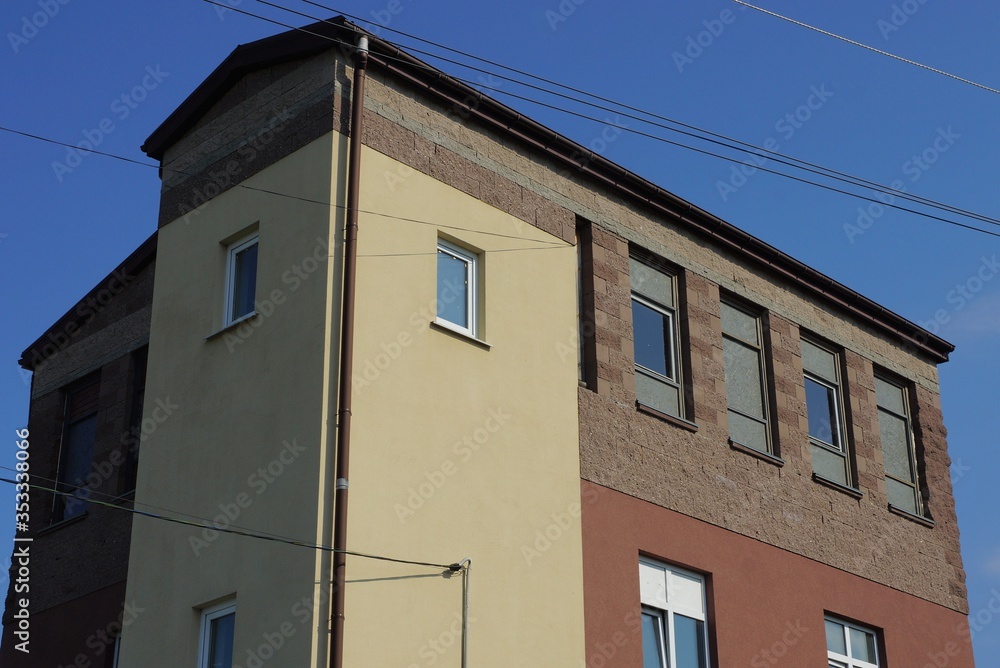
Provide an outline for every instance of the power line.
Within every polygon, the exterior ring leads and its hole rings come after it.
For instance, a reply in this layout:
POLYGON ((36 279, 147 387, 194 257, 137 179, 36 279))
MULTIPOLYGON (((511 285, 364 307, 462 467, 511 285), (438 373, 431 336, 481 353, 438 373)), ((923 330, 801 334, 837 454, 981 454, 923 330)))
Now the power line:
MULTIPOLYGON (((136 506, 140 506, 187 517, 193 519, 211 523, 212 519, 165 507, 138 501, 134 499, 127 499, 121 495, 112 494, 93 489, 88 485, 77 485, 64 482, 35 473, 31 473, 31 479, 43 480, 76 492, 84 491, 88 495, 85 497, 69 492, 75 498, 83 500, 90 500, 90 495, 97 495, 106 499, 112 504, 118 506, 122 502, 129 502, 136 506)), ((6 466, 0 466, 1 469, 17 473, 16 469, 6 466)), ((233 528, 250 531, 249 528, 231 524, 233 528)), ((282 538, 279 534, 271 534, 267 532, 257 531, 262 534, 282 538)))
MULTIPOLYGON (((1000 238, 1000 234, 974 226, 859 194, 760 166, 752 166, 755 169, 882 206, 903 211, 965 229, 1000 238)), ((495 92, 597 123, 606 124, 604 120, 486 85, 449 75, 452 79, 473 85, 477 85, 495 92)), ((737 159, 674 141, 635 129, 618 126, 622 131, 653 139, 657 141, 736 164, 746 164, 737 159)), ((346 47, 355 48, 352 44, 324 35, 300 28, 251 12, 227 6, 213 0, 203 0, 209 4, 220 6, 261 20, 297 30, 346 47)), ((882 186, 870 187, 894 198, 906 199, 938 209, 958 213, 963 211, 955 207, 923 198, 917 200, 905 193, 882 186)), ((328 23, 332 22, 261 0, 256 1, 261 2, 319 22, 328 23)), ((436 71, 428 65, 417 66, 408 61, 385 54, 379 54, 380 57, 410 66, 436 71)), ((992 225, 1000 225, 1000 220, 990 218, 981 214, 964 214, 992 225)), ((823 173, 824 177, 856 186, 861 184, 823 173)))
MULTIPOLYGON (((777 157, 776 162, 826 177, 831 174, 842 177, 880 192, 994 224, 1000 225, 1000 220, 915 194, 892 190, 881 184, 870 180, 731 137, 561 83, 460 50, 395 29, 379 26, 383 29, 482 62, 619 107, 611 108, 521 81, 517 79, 441 56, 406 44, 407 51, 421 54, 582 104, 613 113, 673 132, 767 159, 764 153, 777 157), (625 112, 620 109, 626 109, 724 141, 714 141, 698 134, 687 132, 625 112), (788 163, 786 159, 800 164, 788 163)), ((372 25, 380 25, 374 22, 310 0, 299 0, 304 3, 372 25)), ((330 24, 331 22, 283 7, 265 0, 255 0, 260 3, 286 10, 304 17, 330 24)), ((487 87, 479 82, 457 79, 466 83, 487 87)))
MULTIPOLYGON (((751 166, 755 169, 819 188, 883 206, 903 211, 965 229, 1000 238, 1000 234, 956 221, 827 185, 761 166, 751 166)), ((975 218, 993 225, 1000 225, 999 220, 924 198, 915 199, 907 193, 890 189, 876 184, 873 188, 893 198, 907 199, 936 209, 949 211, 975 218)), ((40 136, 3 127, 2 130, 78 150, 91 152, 148 167, 158 167, 167 171, 215 183, 207 177, 163 166, 159 166, 92 149, 86 149, 40 136)), ((653 139, 657 141, 736 164, 747 164, 734 158, 677 142, 649 133, 630 128, 618 126, 622 131, 653 139)), ((209 0, 205 2, 307 34, 347 47, 354 48, 352 44, 244 10, 209 0)), ((607 124, 604 120, 543 102, 493 87, 483 86, 489 90, 596 123, 607 124)), ((305 198, 267 189, 240 184, 235 186, 246 189, 336 208, 346 208, 341 205, 305 198)), ((419 221, 377 212, 360 210, 363 213, 441 227, 448 227, 429 221, 419 221)), ((529 241, 541 241, 559 247, 558 242, 551 242, 482 231, 454 228, 494 236, 504 236, 529 241)), ((408 66, 415 66, 411 62, 382 53, 381 57, 396 61, 408 66)), ((856 186, 860 184, 823 173, 822 176, 856 186)), ((292 10, 287 10, 318 21, 323 20, 292 10)), ((477 84, 457 77, 451 77, 457 80, 472 84, 477 84)), ((421 66, 429 70, 434 70, 428 66, 421 66)))
POLYGON ((993 93, 1000 94, 1000 90, 973 81, 950 73, 891 53, 836 34, 748 3, 741 0, 732 0, 738 4, 799 26, 868 50, 900 61, 953 79, 993 93))
MULTIPOLYGON (((215 183, 213 179, 205 176, 154 164, 98 150, 85 148, 42 136, 6 127, 0 125, 0 131, 6 132, 68 148, 119 160, 136 165, 157 169, 215 183)), ((542 243, 554 248, 562 248, 572 245, 564 241, 550 241, 543 239, 532 239, 527 237, 454 226, 370 210, 359 209, 359 213, 390 219, 448 229, 536 243, 542 243)), ((256 187, 241 183, 234 186, 248 190, 287 198, 299 201, 345 210, 346 206, 284 193, 264 188, 256 187)), ((499 249, 493 252, 535 249, 534 247, 522 249, 499 249)))
MULTIPOLYGON (((221 527, 153 513, 93 499, 83 499, 71 493, 29 483, 29 487, 49 492, 57 495, 70 497, 90 503, 158 520, 246 537, 313 549, 319 551, 341 553, 361 558, 450 570, 456 572, 463 568, 459 563, 445 564, 403 559, 348 550, 340 550, 332 547, 286 537, 228 527, 221 527)), ((0 482, 16 485, 23 484, 10 479, 0 478, 0 482)))

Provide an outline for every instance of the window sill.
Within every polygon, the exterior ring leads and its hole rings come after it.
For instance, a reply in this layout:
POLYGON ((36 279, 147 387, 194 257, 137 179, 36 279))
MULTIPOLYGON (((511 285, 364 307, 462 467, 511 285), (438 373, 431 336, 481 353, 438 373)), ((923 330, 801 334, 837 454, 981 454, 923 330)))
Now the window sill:
POLYGON ((928 528, 933 528, 936 526, 934 521, 929 518, 915 514, 901 508, 897 507, 890 503, 888 506, 888 510, 892 513, 928 528))
POLYGON ((254 311, 225 326, 213 333, 205 337, 206 342, 214 339, 236 328, 245 322, 259 316, 258 312, 254 311))
POLYGON ((659 419, 673 425, 689 431, 696 434, 699 429, 699 425, 681 418, 664 413, 656 409, 636 401, 636 407, 638 412, 644 413, 659 419))
POLYGON ((76 523, 85 519, 88 514, 86 510, 85 512, 71 518, 58 521, 40 530, 37 535, 40 536, 53 532, 65 527, 76 523))
POLYGON ((781 458, 771 454, 754 449, 729 439, 728 443, 731 449, 757 458, 765 462, 778 467, 783 467, 786 462, 781 458))
POLYGON ((812 475, 812 479, 818 483, 845 494, 855 499, 859 500, 863 497, 864 493, 859 489, 842 484, 819 475, 814 472, 812 475))
POLYGON ((438 330, 456 337, 460 338, 486 350, 490 350, 492 345, 467 333, 467 332, 460 330, 446 321, 438 319, 430 322, 431 328, 438 330))

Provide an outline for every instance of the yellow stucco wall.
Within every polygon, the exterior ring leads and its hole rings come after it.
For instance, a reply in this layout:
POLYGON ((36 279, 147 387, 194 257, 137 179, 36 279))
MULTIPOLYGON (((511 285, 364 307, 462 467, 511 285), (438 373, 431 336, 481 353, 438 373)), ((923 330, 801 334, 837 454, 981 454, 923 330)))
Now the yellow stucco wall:
MULTIPOLYGON (((470 666, 582 666, 584 656, 577 404, 575 249, 562 241, 381 154, 364 151, 361 208, 412 220, 361 213, 360 225, 349 542, 351 549, 446 564, 471 556, 470 666), (437 238, 441 237, 480 252, 480 336, 490 348, 429 325, 435 314, 437 238), (560 341, 566 344, 564 356, 552 353, 560 341)), ((350 558, 348 564, 346 664, 350 666, 460 666, 461 577, 443 578, 439 570, 350 558)))
MULTIPOLYGON (((137 501, 168 509, 170 515, 188 514, 312 542, 329 542, 329 519, 322 516, 326 462, 323 457, 326 370, 329 356, 328 308, 339 308, 339 291, 330 291, 331 263, 327 260, 331 231, 343 219, 339 209, 235 187, 213 199, 187 222, 180 218, 160 229, 144 416, 150 416, 160 400, 177 406, 141 443, 137 501), (261 315, 221 335, 227 242, 256 224, 259 232, 257 295, 261 315)), ((267 665, 311 666, 315 653, 325 653, 325 634, 315 634, 316 617, 326 620, 323 606, 312 605, 317 575, 327 570, 314 550, 222 534, 136 517, 132 537, 127 597, 143 610, 123 634, 122 666, 196 666, 200 616, 198 607, 236 595, 235 664, 243 666, 262 645, 281 646, 267 665)), ((245 181, 247 185, 322 201, 341 197, 339 165, 345 143, 339 135, 328 134, 245 181)), ((332 271, 342 271, 339 259, 332 271)))
MULTIPOLYGON (((575 340, 575 249, 562 241, 372 150, 364 149, 360 220, 349 548, 411 560, 450 563, 471 556, 470 665, 484 668, 517 665, 583 665, 584 652, 575 340), (438 237, 480 252, 480 337, 488 346, 433 327, 438 237)), ((324 453, 331 348, 338 341, 341 263, 315 262, 342 224, 341 210, 234 187, 213 200, 187 223, 178 219, 160 230, 146 397, 147 415, 160 399, 177 405, 142 444, 138 501, 205 518, 238 513, 222 522, 329 545, 332 459, 324 453), (221 335, 226 243, 256 224, 260 232, 257 301, 272 299, 274 312, 221 335)), ((328 558, 312 550, 135 518, 127 597, 143 610, 124 633, 122 666, 196 666, 200 607, 236 595, 235 665, 325 666, 328 558)), ((462 578, 442 576, 439 569, 348 558, 346 666, 460 666, 462 578)), ((343 202, 346 139, 333 132, 252 177, 245 184, 317 200, 343 202)))

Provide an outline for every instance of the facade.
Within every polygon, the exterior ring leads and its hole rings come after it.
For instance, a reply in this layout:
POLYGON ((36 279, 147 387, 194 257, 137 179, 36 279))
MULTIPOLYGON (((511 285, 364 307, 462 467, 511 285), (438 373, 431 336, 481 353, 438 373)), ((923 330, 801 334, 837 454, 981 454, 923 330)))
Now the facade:
POLYGON ((21 354, 20 365, 32 374, 29 427, 31 492, 28 530, 31 572, 30 591, 18 590, 17 557, 13 560, 6 602, 0 664, 7 666, 112 666, 123 624, 135 613, 125 596, 132 519, 129 513, 88 501, 108 502, 126 509, 132 505, 140 446, 155 421, 143 424, 143 398, 157 238, 153 235, 21 354), (30 603, 30 655, 14 648, 25 639, 15 637, 17 600, 26 597, 30 603), (55 488, 72 496, 54 495, 39 488, 55 488))
MULTIPOLYGON (((950 344, 741 231, 371 36, 360 149, 353 396, 344 653, 345 666, 800 666, 923 666, 943 655, 953 667, 972 667, 966 597, 936 369, 952 351, 950 344)), ((356 28, 340 19, 239 47, 147 141, 144 151, 162 164, 163 181, 144 389, 146 414, 165 402, 173 409, 143 440, 135 500, 212 529, 139 516, 132 518, 125 597, 138 611, 121 636, 119 666, 326 665, 330 651, 331 555, 333 532, 345 217, 348 200, 356 28)), ((69 379, 32 391, 32 433, 36 432, 35 402, 69 379)))

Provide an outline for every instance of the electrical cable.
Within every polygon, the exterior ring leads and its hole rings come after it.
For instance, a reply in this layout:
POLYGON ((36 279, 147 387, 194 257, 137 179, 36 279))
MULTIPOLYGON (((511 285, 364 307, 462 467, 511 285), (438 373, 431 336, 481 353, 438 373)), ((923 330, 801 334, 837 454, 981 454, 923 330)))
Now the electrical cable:
MULTIPOLYGON (((159 169, 215 183, 212 179, 205 176, 137 160, 123 156, 73 145, 53 139, 3 126, 0 126, 0 131, 6 132, 76 150, 99 155, 146 167, 159 169)), ((395 215, 369 210, 359 209, 359 213, 430 226, 523 241, 547 244, 554 248, 562 248, 572 245, 563 241, 550 241, 481 230, 477 230, 395 215)), ((233 186, 248 190, 287 198, 299 201, 345 210, 346 206, 284 193, 268 189, 241 184, 233 186)), ((523 249, 499 249, 505 251, 523 249)))
MULTIPOLYGON (((759 166, 755 169, 823 189, 920 216, 962 228, 1000 238, 998 233, 938 216, 823 184, 782 172, 759 166)), ((624 131, 729 162, 745 164, 733 158, 666 139, 652 134, 629 128, 619 127, 624 131)), ((350 44, 334 38, 290 25, 264 16, 222 4, 213 0, 202 0, 208 4, 217 5, 268 22, 287 27, 345 46, 350 44)), ((555 106, 493 87, 481 86, 495 92, 597 123, 606 124, 604 120, 555 106)), ((893 197, 907 199, 906 194, 880 186, 881 191, 893 197)), ((989 218, 977 213, 972 216, 994 225, 1000 225, 1000 220, 989 218)), ((920 203, 933 208, 958 211, 950 205, 920 203)), ((410 62, 384 54, 380 54, 376 57, 397 61, 413 67, 410 62)), ((291 9, 287 11, 313 19, 319 22, 324 21, 291 9)), ((824 175, 829 178, 855 185, 860 185, 834 176, 824 175)), ((472 84, 482 84, 447 75, 456 80, 472 84)))
MULTIPOLYGON (((220 527, 210 524, 200 523, 126 507, 112 503, 86 498, 87 503, 112 508, 153 519, 225 533, 312 549, 327 552, 336 552, 362 558, 411 565, 423 566, 455 572, 463 568, 459 563, 445 564, 403 559, 349 550, 336 550, 331 547, 290 538, 251 531, 220 527)), ((0 482, 16 485, 23 485, 55 494, 80 499, 71 493, 29 483, 21 483, 5 478, 0 478, 0 482)))
MULTIPOLYGON (((901 206, 882 200, 819 183, 779 171, 759 166, 754 169, 879 205, 903 211, 962 228, 1000 238, 1000 234, 971 225, 901 206)), ((86 151, 148 167, 158 167, 166 171, 211 181, 206 177, 163 166, 159 166, 93 149, 86 149, 29 133, 0 126, 1 130, 78 150, 86 151)), ((747 164, 733 158, 666 139, 652 134, 629 128, 621 127, 622 131, 628 132, 729 162, 740 164, 747 164)), ((240 9, 209 0, 204 0, 207 4, 212 4, 256 18, 321 38, 334 43, 350 46, 350 44, 333 38, 240 9)), ((566 109, 493 87, 483 86, 498 93, 597 123, 606 124, 602 119, 566 109)), ((241 188, 337 208, 344 208, 343 206, 242 184, 235 184, 241 188)), ((966 211, 955 207, 923 198, 919 198, 921 203, 932 208, 947 210, 957 213, 966 211)), ((367 214, 443 227, 439 224, 428 221, 421 221, 370 211, 360 211, 367 214)), ((879 186, 880 191, 895 198, 914 200, 909 194, 879 186)), ((995 225, 1000 225, 1000 221, 982 215, 970 212, 962 214, 995 225)), ((822 176, 857 186, 859 184, 829 175, 822 176)), ((467 230, 473 232, 495 236, 512 236, 481 231, 467 230)), ((522 237, 510 237, 528 241, 540 241, 544 243, 553 243, 556 248, 558 243, 541 240, 529 240, 522 237)), ((410 65, 407 61, 382 54, 386 58, 410 65)), ((457 80, 472 83, 462 79, 457 80)))
MULTIPOLYGON (((600 105, 554 91, 488 70, 476 67, 407 45, 405 50, 418 53, 575 102, 613 113, 673 132, 767 159, 764 153, 774 156, 776 161, 815 174, 828 177, 832 174, 884 193, 999 225, 1000 220, 914 194, 895 190, 873 181, 802 159, 689 124, 542 77, 487 59, 397 30, 381 26, 387 30, 437 47, 482 62, 583 95, 695 131, 687 132, 622 111, 617 108, 600 105), (711 136, 723 141, 713 141, 694 132, 711 136)), ((373 25, 378 25, 373 22, 311 0, 299 0, 307 4, 373 25)), ((260 3, 282 9, 314 20, 333 25, 329 20, 319 19, 265 0, 254 0, 260 3)), ((482 85, 481 82, 471 82, 465 79, 457 79, 472 85, 482 85)), ((383 40, 402 50, 404 46, 383 40)))
POLYGON ((1000 94, 1000 90, 973 81, 950 73, 891 53, 836 34, 748 3, 741 0, 732 0, 743 6, 819 33, 897 60, 933 72, 993 93, 1000 94))

